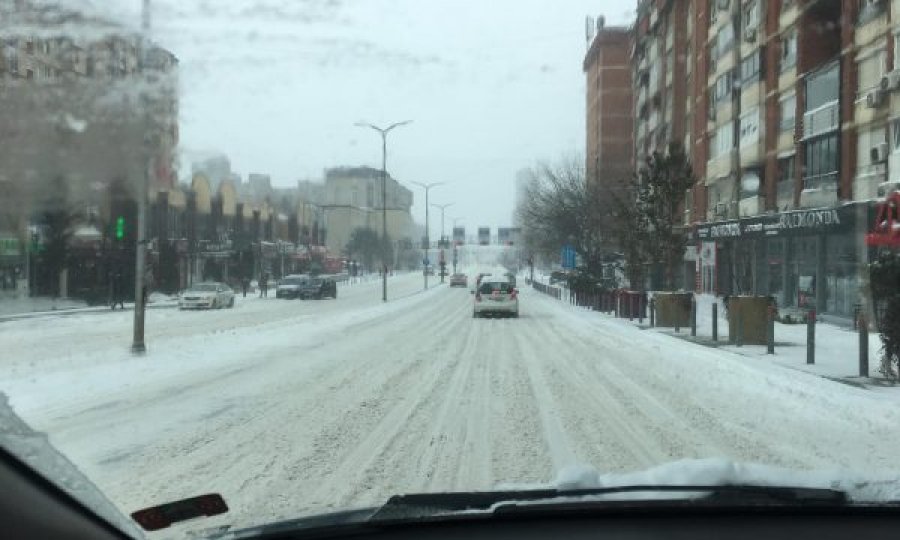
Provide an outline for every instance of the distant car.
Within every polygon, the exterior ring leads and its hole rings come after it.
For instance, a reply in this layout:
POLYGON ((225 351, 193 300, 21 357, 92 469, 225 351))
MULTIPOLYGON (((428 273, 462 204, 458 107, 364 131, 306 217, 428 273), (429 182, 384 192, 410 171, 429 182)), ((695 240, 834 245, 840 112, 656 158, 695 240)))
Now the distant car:
POLYGON ((519 317, 519 310, 518 291, 507 279, 489 278, 485 277, 474 292, 473 317, 477 318, 490 314, 519 317))
POLYGON ((466 274, 456 273, 450 276, 449 286, 453 287, 467 287, 467 278, 466 274))
POLYGON ((179 309, 216 309, 225 307, 230 308, 234 306, 234 292, 228 285, 218 282, 203 282, 194 284, 181 293, 178 301, 179 309))
POLYGON ((300 289, 310 278, 306 275, 288 275, 278 282, 276 290, 276 298, 293 299, 300 298, 300 289))
POLYGON ((337 298, 337 293, 336 282, 333 278, 325 276, 318 276, 307 279, 299 288, 299 294, 301 299, 320 299, 328 297, 333 298, 337 298))

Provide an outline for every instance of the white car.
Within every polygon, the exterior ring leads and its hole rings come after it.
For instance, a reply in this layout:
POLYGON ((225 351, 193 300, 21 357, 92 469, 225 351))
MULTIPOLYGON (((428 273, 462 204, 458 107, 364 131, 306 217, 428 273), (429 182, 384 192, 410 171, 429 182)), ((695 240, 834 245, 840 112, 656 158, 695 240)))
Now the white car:
POLYGON ((484 276, 473 292, 474 300, 473 317, 477 318, 490 314, 519 317, 519 310, 518 291, 509 280, 502 278, 493 278, 489 276, 484 276))
POLYGON ((235 295, 232 289, 226 284, 217 282, 204 282, 194 284, 180 294, 179 299, 179 309, 214 309, 227 307, 230 308, 234 306, 234 301, 235 295))

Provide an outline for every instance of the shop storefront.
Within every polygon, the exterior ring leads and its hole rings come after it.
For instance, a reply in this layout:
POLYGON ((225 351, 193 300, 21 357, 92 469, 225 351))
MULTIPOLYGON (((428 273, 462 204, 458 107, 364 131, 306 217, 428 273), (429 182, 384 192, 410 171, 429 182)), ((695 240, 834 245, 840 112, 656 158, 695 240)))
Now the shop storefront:
POLYGON ((698 291, 727 295, 734 294, 774 295, 782 307, 817 308, 820 312, 847 317, 852 315, 859 291, 858 272, 861 263, 867 262, 867 252, 864 247, 864 235, 873 215, 873 208, 867 203, 852 203, 833 208, 802 210, 762 215, 744 219, 704 224, 695 228, 690 241, 699 252, 696 262, 698 291))

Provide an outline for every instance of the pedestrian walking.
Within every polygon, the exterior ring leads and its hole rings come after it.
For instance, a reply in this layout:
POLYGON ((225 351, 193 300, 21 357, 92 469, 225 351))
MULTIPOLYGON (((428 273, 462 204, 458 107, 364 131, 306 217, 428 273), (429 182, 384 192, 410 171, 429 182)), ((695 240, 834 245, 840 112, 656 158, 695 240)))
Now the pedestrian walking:
POLYGON ((124 310, 124 277, 120 269, 118 268, 110 272, 110 301, 111 309, 115 310, 117 304, 124 310))
POLYGON ((264 272, 261 274, 259 282, 260 292, 260 297, 267 297, 268 279, 268 274, 264 272))
POLYGON ((242 291, 243 297, 246 298, 249 286, 249 280, 246 276, 241 279, 242 291))

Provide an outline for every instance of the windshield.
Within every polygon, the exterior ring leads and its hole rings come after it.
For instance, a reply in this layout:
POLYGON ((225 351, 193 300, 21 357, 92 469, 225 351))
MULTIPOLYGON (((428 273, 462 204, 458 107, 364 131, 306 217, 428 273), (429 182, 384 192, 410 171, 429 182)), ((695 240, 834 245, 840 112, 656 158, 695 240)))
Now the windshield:
POLYGON ((192 286, 188 288, 185 292, 214 292, 218 290, 218 286, 215 284, 198 284, 192 286))
POLYGON ((211 493, 223 495, 228 513, 172 526, 172 537, 381 504, 395 494, 645 482, 713 481, 858 485, 897 471, 900 428, 900 18, 887 1, 694 0, 0 0, 0 389, 11 410, 80 473, 41 472, 64 486, 84 476, 128 519, 136 510, 211 493))
POLYGON ((492 294, 493 292, 497 292, 505 294, 511 292, 512 288, 510 284, 506 282, 482 282, 482 283, 478 291, 482 294, 492 294))

